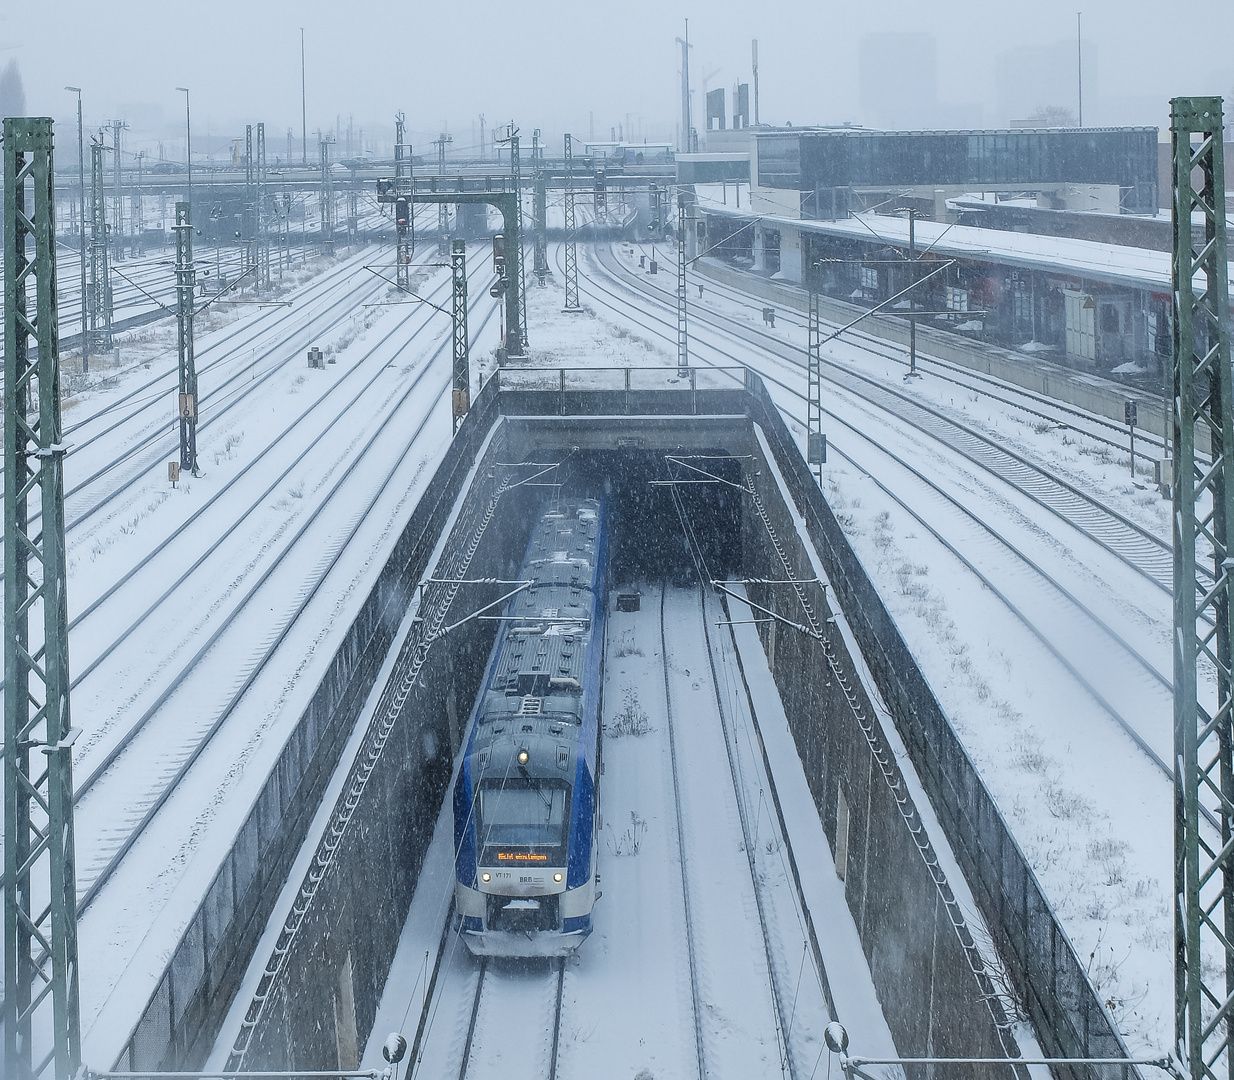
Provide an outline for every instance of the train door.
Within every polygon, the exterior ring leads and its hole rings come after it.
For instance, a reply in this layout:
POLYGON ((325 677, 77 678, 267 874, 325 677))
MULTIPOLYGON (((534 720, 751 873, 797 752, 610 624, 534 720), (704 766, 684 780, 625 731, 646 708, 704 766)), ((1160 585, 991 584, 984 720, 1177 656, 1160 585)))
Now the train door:
POLYGON ((1092 296, 1076 290, 1066 289, 1065 294, 1065 326, 1066 352, 1070 355, 1096 361, 1096 307, 1092 296))

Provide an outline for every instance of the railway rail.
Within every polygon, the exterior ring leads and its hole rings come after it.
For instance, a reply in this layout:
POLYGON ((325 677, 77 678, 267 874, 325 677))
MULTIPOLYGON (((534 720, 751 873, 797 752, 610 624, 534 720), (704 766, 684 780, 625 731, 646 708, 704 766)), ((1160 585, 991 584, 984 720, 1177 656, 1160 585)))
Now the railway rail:
MULTIPOLYGON (((977 525, 1044 583, 1068 608, 1109 633, 1138 672, 1132 684, 1166 699, 1171 685, 1169 677, 1138 648, 1130 645, 1114 626, 1024 552, 1021 547, 942 486, 942 480, 910 465, 903 454, 890 453, 850 418, 830 409, 827 413, 862 440, 893 459, 897 466, 912 469, 914 479, 977 525)), ((781 348, 764 350, 762 339, 741 333, 704 310, 692 314, 693 340, 691 361, 713 366, 736 363, 745 367, 750 359, 730 351, 713 337, 743 347, 756 343, 762 356, 793 380, 780 377, 762 363, 760 373, 781 400, 779 408, 792 425, 804 414, 803 363, 793 354, 786 356, 783 342, 772 340, 781 348), (698 336, 700 326, 707 327, 708 338, 698 336), (790 408, 783 403, 784 396, 798 404, 790 408)), ((1040 618, 1012 599, 994 574, 978 572, 976 565, 950 544, 951 552, 992 591, 1031 635, 1081 683, 1161 774, 1172 783, 1167 731, 1145 730, 1142 723, 1128 718, 1126 707, 1117 706, 1053 639, 1040 618)), ((613 310, 623 321, 632 322, 675 348, 676 320, 658 316, 644 301, 661 299, 653 289, 637 289, 630 298, 622 294, 635 286, 617 277, 609 264, 600 259, 596 262, 606 280, 612 280, 612 289, 595 275, 580 281, 580 289, 597 303, 613 310)), ((1126 553, 1054 509, 1055 515, 1159 590, 1164 589, 1159 572, 1131 561, 1126 553)), ((900 395, 882 393, 866 395, 859 392, 873 380, 857 380, 842 385, 874 408, 884 410, 903 401, 900 395)), ((937 537, 941 535, 923 511, 885 484, 879 486, 916 521, 937 537)), ((1121 515, 1107 517, 1108 528, 1117 528, 1121 515)), ((1105 508, 1096 500, 1090 500, 1091 511, 1098 514, 1105 508)), ((926 425, 913 424, 924 437, 933 437, 926 425)), ((896 423, 907 422, 898 407, 892 414, 896 423)), ((989 474, 1015 486, 1004 472, 989 474)), ((831 378, 836 364, 825 367, 824 378, 831 378)), ((974 464, 988 472, 979 458, 974 464)), ((870 469, 856 466, 869 475, 870 469)))

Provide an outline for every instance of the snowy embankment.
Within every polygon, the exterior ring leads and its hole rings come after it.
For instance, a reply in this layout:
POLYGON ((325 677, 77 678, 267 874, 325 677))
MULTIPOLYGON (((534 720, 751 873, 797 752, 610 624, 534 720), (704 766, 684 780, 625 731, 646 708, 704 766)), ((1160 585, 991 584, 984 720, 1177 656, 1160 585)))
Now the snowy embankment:
MULTIPOLYGON (((450 320, 423 303, 395 303, 386 284, 363 268, 372 250, 310 264, 311 275, 284 296, 291 306, 222 310, 200 320, 197 349, 201 409, 197 438, 201 475, 170 485, 165 461, 177 457, 174 328, 160 327, 121 344, 129 365, 66 402, 69 609, 74 721, 84 732, 75 749, 82 1014, 88 1060, 98 1065, 135 1022, 265 777, 450 438, 448 407, 450 320), (331 362, 322 370, 306 370, 305 349, 318 345, 331 362)), ((472 275, 473 327, 480 334, 496 306, 482 287, 485 272, 476 258, 472 275)), ((440 306, 449 292, 448 273, 413 267, 421 292, 440 306)))
MULTIPOLYGON (((1109 552, 993 475, 850 391, 824 382, 824 426, 833 450, 824 474, 827 497, 1041 882, 1092 980, 1135 1051, 1158 1052, 1172 1044, 1171 855, 1172 791, 1169 778, 1128 735, 1129 728, 1165 762, 1171 760, 1170 597, 1109 552)), ((1149 485, 1143 459, 1132 477, 1127 454, 1084 433, 1082 423, 1067 427, 999 400, 929 375, 905 385, 902 358, 840 339, 825 347, 828 356, 953 416, 1053 472, 1159 536, 1169 537, 1168 506, 1149 485)), ((796 348, 774 349, 735 335, 718 315, 761 329, 761 304, 707 284, 701 298, 691 293, 691 357, 696 364, 743 362, 786 385, 770 388, 804 449, 804 325, 782 316, 766 338, 796 348)), ((586 304, 675 354, 672 298, 660 282, 640 274, 632 250, 616 271, 589 259, 580 286, 586 304)), ((1016 388, 1003 386, 998 395, 1016 401, 1016 388)))

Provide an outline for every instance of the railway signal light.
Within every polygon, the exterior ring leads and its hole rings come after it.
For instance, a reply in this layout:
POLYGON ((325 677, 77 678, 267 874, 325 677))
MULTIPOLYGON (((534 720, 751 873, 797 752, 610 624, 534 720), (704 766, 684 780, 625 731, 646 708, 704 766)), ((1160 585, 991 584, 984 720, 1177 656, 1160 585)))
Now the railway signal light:
POLYGON ((505 248, 505 237, 503 233, 497 233, 492 236, 493 256, 493 264, 495 272, 499 275, 504 276, 506 263, 505 248))
POLYGON ((407 198, 399 198, 396 202, 396 209, 395 216, 397 233, 399 237, 405 236, 408 230, 409 216, 409 206, 407 198))
POLYGON ((508 281, 503 277, 494 282, 489 291, 490 296, 496 299, 502 297, 508 289, 508 281))

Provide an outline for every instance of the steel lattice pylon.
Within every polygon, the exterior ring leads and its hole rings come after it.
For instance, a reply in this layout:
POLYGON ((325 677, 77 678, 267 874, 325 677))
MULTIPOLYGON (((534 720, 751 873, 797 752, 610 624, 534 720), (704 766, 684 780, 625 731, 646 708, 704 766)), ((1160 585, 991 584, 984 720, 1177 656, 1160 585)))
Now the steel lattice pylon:
POLYGON ((453 290, 453 378, 452 411, 455 432, 469 408, 470 375, 467 318, 467 286, 465 240, 454 240, 452 245, 451 262, 453 290))
POLYGON ((677 238, 678 253, 677 266, 677 332, 678 354, 678 375, 683 378, 688 377, 689 371, 688 336, 686 294, 686 247, 687 199, 685 193, 678 193, 678 215, 677 238))
POLYGON ((259 122, 256 126, 256 187, 255 210, 255 232, 257 240, 257 288, 266 289, 271 284, 270 257, 263 210, 267 177, 265 128, 264 122, 259 122))
POLYGON ((821 441, 822 428, 821 389, 821 343, 822 339, 819 292, 813 286, 809 292, 808 333, 808 375, 807 420, 808 458, 816 467, 816 474, 820 487, 822 482, 822 466, 821 455, 814 452, 814 445, 821 441))
POLYGON ((246 125, 245 146, 245 200, 242 224, 244 234, 242 251, 243 271, 247 274, 256 274, 255 233, 255 221, 257 194, 256 187, 256 163, 254 154, 253 133, 253 125, 246 125))
POLYGON ((1226 465, 1234 446, 1231 381, 1221 98, 1177 98, 1172 100, 1174 353, 1172 411, 1177 471, 1173 492, 1174 607, 1175 913, 1176 1054, 1193 1080, 1234 1076, 1229 1029, 1234 1002, 1234 777, 1231 742, 1231 569, 1226 533, 1234 516, 1234 488, 1227 484, 1226 465), (1202 805, 1219 817, 1222 832, 1217 843, 1199 824, 1202 805), (1195 214, 1203 216, 1205 240, 1196 250, 1191 223, 1195 214), (1197 435, 1207 435, 1212 463, 1196 455, 1197 435), (1211 563, 1213 580, 1199 574, 1202 563, 1211 563))
POLYGON ((334 198, 332 174, 330 160, 330 140, 322 137, 319 144, 321 177, 321 230, 323 253, 332 254, 334 246, 334 198))
POLYGON ((89 280, 88 293, 90 352, 110 351, 112 345, 113 304, 110 276, 103 174, 103 156, 105 148, 101 140, 92 140, 91 188, 90 211, 89 280))
POLYGON ((198 395, 194 345, 194 315, 195 267, 193 259, 191 212, 189 202, 177 202, 175 209, 175 241, 176 259, 179 392, 180 468, 196 476, 198 468, 196 436, 198 395))
POLYGON ((519 328, 518 326, 519 355, 524 354, 528 343, 527 330, 527 310, 526 287, 522 241, 524 235, 521 181, 520 145, 518 131, 511 125, 509 140, 511 153, 512 186, 517 206, 518 238, 517 245, 508 245, 507 262, 509 263, 513 255, 517 255, 517 264, 511 283, 518 291, 519 328))
POLYGON ((564 206, 565 260, 564 270, 565 282, 565 302, 564 311, 569 312, 581 312, 578 295, 575 206, 573 183, 573 165, 572 136, 567 133, 564 137, 564 157, 566 185, 564 206))
POLYGON ((534 271, 540 285, 544 285, 549 268, 547 258, 547 180, 540 159, 536 157, 536 164, 534 180, 534 221, 535 229, 533 258, 534 271))
POLYGON ((35 1058, 31 1028, 52 1032, 56 1076, 66 1080, 78 1070, 80 1055, 72 771, 73 732, 70 720, 63 473, 54 214, 53 123, 50 118, 6 118, 3 122, 4 188, 4 318, 5 372, 4 395, 4 676, 4 934, 5 977, 3 1011, 6 1077, 21 1080, 41 1072, 46 1063, 35 1058), (34 506, 43 514, 37 527, 29 527, 34 506), (44 1013, 50 998, 50 1024, 44 1013))
MULTIPOLYGON (((396 285, 403 290, 409 290, 409 267, 411 256, 414 250, 414 190, 406 194, 409 200, 409 219, 410 240, 404 231, 396 229, 396 285)), ((405 119, 404 113, 400 111, 396 115, 395 174, 395 188, 396 196, 403 196, 405 119)))

